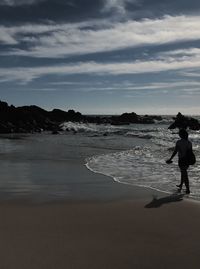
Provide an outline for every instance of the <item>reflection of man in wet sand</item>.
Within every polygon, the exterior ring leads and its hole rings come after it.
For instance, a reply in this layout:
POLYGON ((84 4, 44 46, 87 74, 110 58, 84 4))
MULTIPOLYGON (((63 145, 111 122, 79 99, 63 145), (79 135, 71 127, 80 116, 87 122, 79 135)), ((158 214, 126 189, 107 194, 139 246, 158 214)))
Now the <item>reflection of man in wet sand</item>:
POLYGON ((165 162, 169 164, 172 163, 172 160, 174 156, 178 153, 178 163, 181 173, 181 184, 176 186, 180 188, 178 189, 181 190, 184 182, 186 189, 186 193, 189 194, 190 192, 189 183, 188 174, 187 170, 189 166, 187 159, 187 152, 191 150, 192 150, 192 144, 188 139, 188 134, 186 130, 184 129, 180 129, 179 134, 179 135, 181 139, 176 142, 176 145, 173 153, 170 159, 165 162))

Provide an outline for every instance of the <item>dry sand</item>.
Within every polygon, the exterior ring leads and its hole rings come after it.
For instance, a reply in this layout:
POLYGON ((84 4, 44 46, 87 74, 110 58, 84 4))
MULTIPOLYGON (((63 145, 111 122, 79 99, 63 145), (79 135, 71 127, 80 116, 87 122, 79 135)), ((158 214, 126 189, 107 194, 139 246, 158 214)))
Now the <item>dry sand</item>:
POLYGON ((34 268, 41 269, 61 268, 74 269, 112 269, 175 268, 188 268, 197 269, 200 265, 200 257, 199 253, 200 247, 200 208, 198 203, 187 201, 175 201, 169 197, 150 203, 148 199, 125 200, 108 202, 71 202, 55 203, 39 205, 22 202, 1 202, 0 207, 0 268, 5 269, 30 269, 34 268))

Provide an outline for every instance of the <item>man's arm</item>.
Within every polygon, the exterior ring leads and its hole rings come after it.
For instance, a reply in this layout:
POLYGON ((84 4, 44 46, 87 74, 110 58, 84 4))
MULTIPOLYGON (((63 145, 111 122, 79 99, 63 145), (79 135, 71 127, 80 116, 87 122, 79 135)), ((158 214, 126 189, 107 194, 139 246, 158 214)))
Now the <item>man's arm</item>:
POLYGON ((178 151, 176 146, 169 160, 172 160, 177 153, 178 151))
POLYGON ((170 159, 167 160, 166 163, 171 163, 172 161, 172 160, 177 153, 178 152, 177 147, 177 145, 176 145, 174 150, 170 158, 170 159))

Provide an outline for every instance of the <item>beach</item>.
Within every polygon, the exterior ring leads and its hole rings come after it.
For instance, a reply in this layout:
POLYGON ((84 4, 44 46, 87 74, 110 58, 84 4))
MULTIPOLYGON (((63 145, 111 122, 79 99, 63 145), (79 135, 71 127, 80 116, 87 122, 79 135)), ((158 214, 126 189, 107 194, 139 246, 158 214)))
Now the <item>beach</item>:
POLYGON ((17 159, 18 174, 11 171, 3 174, 10 183, 12 174, 19 180, 20 188, 15 185, 1 185, 0 220, 0 268, 67 268, 71 269, 94 268, 122 269, 137 268, 199 268, 200 259, 199 255, 200 241, 199 229, 200 225, 200 211, 199 202, 191 200, 187 197, 179 193, 168 194, 149 189, 116 182, 113 178, 92 172, 85 165, 86 158, 90 156, 125 150, 135 145, 144 143, 143 139, 135 140, 127 138, 119 144, 113 137, 83 137, 78 139, 75 135, 61 136, 36 135, 26 137, 19 141, 15 139, 3 140, 5 145, 9 143, 1 157, 2 170, 9 165, 9 169, 16 169, 16 155, 17 159), (53 185, 52 178, 57 174, 57 180, 53 185), (63 180, 64 176, 66 178, 65 185, 63 180), (28 181, 24 182, 28 174, 28 181), (25 165, 27 169, 21 169, 25 165), (37 176, 40 180, 36 181, 37 176))
POLYGON ((150 196, 142 199, 134 199, 134 195, 131 200, 123 200, 106 202, 92 201, 88 202, 84 201, 80 202, 72 201, 39 205, 28 205, 24 202, 15 203, 13 202, 1 203, 0 208, 1 221, 0 224, 0 268, 72 268, 76 269, 83 268, 128 268, 198 268, 200 261, 199 252, 200 242, 199 227, 200 223, 199 214, 200 212, 199 205, 193 202, 185 201, 164 204, 157 208, 145 208, 145 205, 149 203, 150 196))

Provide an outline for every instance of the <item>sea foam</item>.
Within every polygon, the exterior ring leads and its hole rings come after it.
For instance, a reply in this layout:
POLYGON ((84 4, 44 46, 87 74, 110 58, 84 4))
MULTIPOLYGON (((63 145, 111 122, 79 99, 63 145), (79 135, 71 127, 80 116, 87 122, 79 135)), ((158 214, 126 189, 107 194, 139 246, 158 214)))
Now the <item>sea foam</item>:
MULTIPOLYGON (((175 143, 178 138, 177 132, 173 132, 164 128, 158 128, 154 130, 149 127, 145 129, 137 130, 134 129, 129 131, 129 135, 140 137, 143 135, 153 142, 147 146, 143 145, 135 147, 129 150, 96 156, 94 156, 86 160, 86 164, 89 169, 97 173, 100 173, 111 177, 117 182, 150 188, 152 188, 163 192, 172 193, 176 190, 176 186, 174 186, 180 182, 180 173, 177 162, 177 157, 174 158, 174 162, 170 165, 167 165, 165 161, 171 156, 175 143)), ((193 147, 197 158, 197 163, 193 166, 190 167, 188 171, 190 180, 191 190, 191 195, 189 196, 200 199, 200 187, 199 180, 200 168, 198 159, 200 142, 200 134, 197 132, 190 132, 190 136, 193 143, 193 147)))

